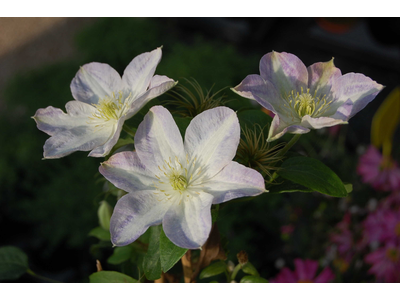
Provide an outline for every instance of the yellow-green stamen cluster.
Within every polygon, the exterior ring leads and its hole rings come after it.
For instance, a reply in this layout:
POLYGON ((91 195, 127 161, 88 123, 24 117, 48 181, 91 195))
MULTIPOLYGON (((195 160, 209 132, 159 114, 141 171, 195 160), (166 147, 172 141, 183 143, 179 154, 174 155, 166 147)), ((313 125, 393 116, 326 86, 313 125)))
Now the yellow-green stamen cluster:
POLYGON ((169 178, 171 186, 174 190, 178 190, 182 191, 186 189, 187 187, 187 179, 182 175, 173 175, 169 178))
POLYGON ((285 94, 282 98, 283 98, 285 102, 283 105, 285 110, 291 117, 293 121, 298 118, 300 119, 306 115, 316 118, 322 116, 329 108, 332 101, 327 102, 326 95, 321 95, 317 97, 317 91, 315 91, 313 95, 310 92, 310 88, 305 91, 301 87, 301 92, 296 92, 292 90, 289 94, 285 94))
POLYGON ((123 92, 121 91, 116 94, 113 92, 111 97, 107 96, 103 99, 99 100, 98 104, 91 104, 96 108, 96 112, 92 114, 91 120, 96 121, 117 121, 121 118, 125 111, 126 103, 123 98, 123 92))

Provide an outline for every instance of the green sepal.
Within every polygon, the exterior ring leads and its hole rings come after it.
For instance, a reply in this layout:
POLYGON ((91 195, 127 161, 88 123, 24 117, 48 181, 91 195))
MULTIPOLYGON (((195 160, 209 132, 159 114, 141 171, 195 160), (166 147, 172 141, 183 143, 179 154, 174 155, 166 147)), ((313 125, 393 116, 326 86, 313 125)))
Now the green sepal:
POLYGON ((218 275, 224 272, 227 268, 227 264, 223 261, 220 260, 208 266, 202 270, 199 276, 200 279, 202 279, 218 275))
POLYGON ((242 266, 242 271, 247 274, 249 274, 255 276, 260 276, 258 272, 254 266, 249 262, 248 262, 242 266))

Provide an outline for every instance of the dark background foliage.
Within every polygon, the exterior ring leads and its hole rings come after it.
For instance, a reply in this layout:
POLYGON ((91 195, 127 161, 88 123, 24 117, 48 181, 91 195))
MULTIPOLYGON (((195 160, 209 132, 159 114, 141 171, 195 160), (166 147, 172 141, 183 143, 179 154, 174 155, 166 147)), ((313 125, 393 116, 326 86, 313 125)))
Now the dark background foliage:
MULTIPOLYGON (((65 103, 72 99, 69 84, 81 65, 94 61, 108 63, 121 74, 126 66, 136 55, 163 46, 163 57, 155 73, 183 82, 183 78, 195 78, 203 88, 208 89, 215 83, 215 92, 221 88, 235 86, 249 74, 259 73, 258 64, 261 57, 272 50, 293 53, 307 65, 335 57, 335 64, 344 74, 349 72, 362 73, 386 87, 370 105, 351 120, 349 125, 342 127, 338 137, 327 136, 327 130, 315 131, 303 137, 294 149, 312 157, 320 159, 335 171, 344 182, 351 182, 355 187, 349 205, 365 205, 370 192, 362 187, 355 171, 358 155, 357 148, 369 144, 371 120, 376 110, 391 90, 400 82, 399 19, 351 18, 108 18, 95 20, 81 27, 74 39, 74 45, 78 50, 76 55, 61 62, 43 65, 9 78, 2 99, 4 103, 0 112, 0 215, 1 237, 0 246, 11 245, 19 247, 28 254, 31 269, 40 274, 65 282, 87 282, 90 274, 95 271, 95 258, 106 259, 112 252, 111 248, 101 253, 92 247, 98 240, 88 236, 89 231, 98 225, 96 210, 100 201, 104 199, 103 184, 97 170, 101 159, 87 158, 87 153, 79 152, 58 160, 41 160, 43 145, 48 136, 36 128, 35 122, 31 119, 37 109, 49 106, 64 108, 65 103)), ((281 195, 265 195, 249 201, 233 201, 222 207, 219 213, 218 224, 221 233, 227 240, 228 258, 236 262, 236 254, 241 250, 247 251, 250 260, 266 279, 277 274, 276 261, 282 259, 290 266, 295 257, 319 259, 325 254, 323 246, 327 241, 327 232, 344 216, 338 207, 341 200, 314 194, 293 193, 281 195), (295 230, 290 240, 281 237, 280 226, 295 223, 295 230)), ((227 88, 227 97, 245 102, 227 88)), ((393 152, 399 162, 399 144, 395 143, 393 152)), ((25 274, 19 282, 37 282, 25 274)), ((356 281, 360 279, 355 275, 345 280, 356 281)), ((398 130, 395 141, 399 140, 398 130)))

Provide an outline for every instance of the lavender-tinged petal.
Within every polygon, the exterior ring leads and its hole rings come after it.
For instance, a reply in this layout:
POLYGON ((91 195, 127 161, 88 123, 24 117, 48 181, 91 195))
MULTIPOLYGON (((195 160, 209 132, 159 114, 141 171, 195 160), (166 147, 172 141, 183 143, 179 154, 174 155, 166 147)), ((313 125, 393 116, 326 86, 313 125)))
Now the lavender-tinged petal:
POLYGON ((261 76, 257 75, 248 75, 240 84, 233 88, 231 90, 243 97, 257 101, 263 107, 276 113, 280 106, 281 97, 278 92, 275 88, 272 83, 264 80, 261 76))
POLYGON ((342 105, 338 107, 336 111, 331 117, 335 119, 339 119, 345 121, 349 120, 351 113, 353 109, 353 103, 349 98, 348 100, 341 104, 342 105))
POLYGON ((303 134, 307 133, 311 130, 309 129, 304 127, 299 124, 291 124, 286 123, 284 119, 280 118, 279 115, 275 115, 272 121, 267 140, 269 142, 273 141, 281 137, 286 133, 299 134, 303 134))
POLYGON ((162 222, 164 231, 167 237, 176 245, 182 248, 193 249, 197 249, 205 243, 211 230, 211 208, 213 196, 203 192, 199 194, 193 194, 193 198, 187 200, 183 198, 180 204, 172 205, 171 206, 165 215, 162 222))
POLYGON ((292 54, 283 52, 281 53, 273 51, 263 56, 260 61, 260 74, 263 79, 272 83, 280 94, 284 95, 291 92, 292 90, 296 91, 300 91, 302 87, 306 91, 308 80, 308 74, 306 66, 303 63, 298 57, 292 54))
POLYGON ((111 242, 116 246, 124 246, 133 242, 138 238, 151 226, 160 224, 171 203, 167 201, 159 201, 152 190, 143 190, 128 194, 119 199, 114 209, 110 222, 111 242))
POLYGON ((157 66, 161 59, 162 53, 161 48, 158 48, 150 52, 146 52, 139 55, 134 58, 126 68, 122 77, 122 79, 126 84, 133 94, 133 98, 136 98, 140 95, 146 91, 155 72, 157 66))
POLYGON ((341 71, 334 66, 333 57, 330 61, 326 62, 321 62, 315 63, 307 68, 308 72, 308 87, 310 88, 310 92, 313 96, 315 91, 317 92, 317 95, 329 95, 332 86, 335 79, 339 78, 341 75, 341 71))
POLYGON ((172 116, 168 110, 161 106, 153 106, 150 110, 142 122, 139 126, 135 135, 135 148, 140 159, 145 164, 147 168, 155 174, 161 173, 160 168, 169 160, 175 160, 175 156, 182 161, 185 159, 182 137, 178 128, 172 116))
POLYGON ((166 76, 161 76, 155 75, 150 83, 149 89, 142 95, 138 98, 133 101, 130 106, 125 119, 128 119, 137 113, 145 105, 151 100, 161 95, 173 87, 178 83, 171 79, 166 76))
POLYGON ((151 190, 154 182, 156 179, 153 173, 147 170, 144 164, 140 160, 135 151, 126 151, 124 152, 120 152, 111 156, 107 161, 101 164, 99 171, 105 178, 118 188, 130 192, 134 192, 140 190, 151 190))
POLYGON ((232 161, 218 174, 205 184, 205 191, 214 196, 213 204, 218 204, 237 198, 247 196, 255 196, 260 194, 266 192, 264 179, 260 173, 252 169, 232 161))
POLYGON ((36 113, 33 117, 37 124, 38 129, 46 133, 51 136, 77 126, 82 126, 86 125, 89 120, 89 117, 95 112, 95 108, 93 106, 77 101, 71 101, 66 104, 67 115, 60 109, 50 106, 46 108, 42 109, 38 109, 36 113))
POLYGON ((302 122, 300 124, 301 127, 312 129, 320 129, 326 127, 330 127, 341 124, 347 124, 348 122, 340 119, 336 119, 329 117, 323 117, 313 118, 308 115, 307 115, 302 118, 302 122))
POLYGON ((103 157, 109 154, 109 153, 114 146, 117 142, 120 136, 121 131, 124 123, 124 119, 119 119, 117 125, 116 123, 113 127, 113 131, 111 131, 111 134, 108 139, 105 143, 95 148, 90 152, 88 156, 93 157, 103 157))
POLYGON ((85 124, 87 125, 78 126, 58 133, 54 135, 45 142, 44 149, 44 158, 49 159, 58 158, 63 157, 76 151, 88 151, 104 144, 109 138, 113 132, 113 127, 106 126, 98 129, 91 125, 85 124))
POLYGON ((348 73, 336 79, 332 88, 333 93, 337 103, 341 104, 345 102, 349 99, 353 102, 353 108, 351 113, 350 118, 364 108, 367 104, 373 100, 376 96, 376 95, 385 87, 368 77, 362 74, 352 73, 348 73))
POLYGON ((90 104, 97 104, 99 100, 112 95, 113 91, 116 93, 124 89, 124 86, 120 76, 112 67, 107 64, 94 62, 82 66, 72 81, 70 86, 73 97, 77 100, 90 104))

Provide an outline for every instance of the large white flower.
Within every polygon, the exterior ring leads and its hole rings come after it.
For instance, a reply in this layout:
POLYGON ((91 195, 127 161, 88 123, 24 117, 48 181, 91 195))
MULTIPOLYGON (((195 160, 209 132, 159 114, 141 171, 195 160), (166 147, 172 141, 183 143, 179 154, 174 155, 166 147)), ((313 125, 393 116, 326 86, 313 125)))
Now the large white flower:
POLYGON ((347 124, 349 119, 365 107, 384 87, 363 74, 353 73, 342 75, 340 69, 335 67, 333 61, 315 63, 307 68, 299 58, 292 54, 283 52, 281 53, 273 51, 264 55, 260 61, 260 75, 249 75, 237 86, 231 90, 242 96, 254 100, 275 114, 269 132, 268 141, 276 140, 286 133, 301 134, 307 133, 312 129, 317 129, 342 124, 347 124))
POLYGON ((44 109, 38 109, 34 117, 38 128, 51 136, 44 144, 44 158, 59 158, 76 151, 91 151, 88 156, 99 157, 107 155, 118 140, 124 121, 130 118, 135 114, 149 101, 165 92, 177 83, 165 76, 154 75, 155 70, 161 59, 161 47, 150 52, 143 53, 134 58, 126 68, 122 77, 109 65, 95 62, 84 65, 77 73, 71 84, 71 90, 75 101, 71 101, 66 104, 67 115, 60 109, 50 106, 44 109))
POLYGON ((237 149, 240 137, 239 123, 235 112, 225 107, 219 107, 205 111, 194 118, 186 129, 184 142, 177 126, 168 110, 160 106, 153 106, 138 128, 135 137, 135 152, 121 152, 114 155, 100 166, 99 172, 116 186, 128 192, 117 203, 111 219, 110 229, 112 243, 117 246, 124 246, 134 241, 146 231, 148 227, 162 223, 166 235, 174 243, 183 248, 199 249, 206 241, 211 229, 211 205, 221 203, 238 197, 258 195, 266 191, 263 177, 256 171, 232 161, 237 149))

